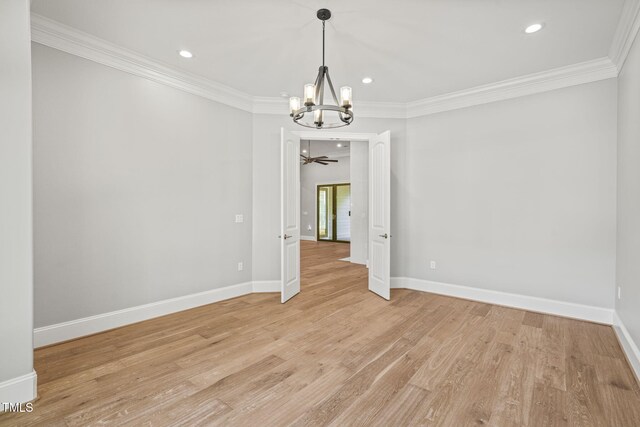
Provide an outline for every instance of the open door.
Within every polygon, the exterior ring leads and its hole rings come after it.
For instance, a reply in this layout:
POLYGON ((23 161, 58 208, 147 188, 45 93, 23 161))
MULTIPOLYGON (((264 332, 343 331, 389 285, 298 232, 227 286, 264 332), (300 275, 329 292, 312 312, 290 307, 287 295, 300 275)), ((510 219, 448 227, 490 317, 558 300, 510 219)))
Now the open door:
POLYGON ((390 299, 390 239, 391 235, 390 224, 390 132, 387 131, 370 139, 369 144, 369 290, 388 300, 390 299))
POLYGON ((281 303, 285 302, 300 292, 300 216, 299 212, 300 200, 300 138, 282 127, 281 132, 281 231, 280 237, 281 241, 281 303))

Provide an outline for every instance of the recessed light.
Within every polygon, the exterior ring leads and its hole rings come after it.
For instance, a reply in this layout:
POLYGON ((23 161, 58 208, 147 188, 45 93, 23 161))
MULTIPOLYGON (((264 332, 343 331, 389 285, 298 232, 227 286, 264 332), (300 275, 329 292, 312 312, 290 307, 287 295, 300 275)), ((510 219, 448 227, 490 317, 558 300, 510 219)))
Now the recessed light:
POLYGON ((539 31, 543 28, 543 24, 541 23, 537 23, 530 25, 525 29, 525 33, 530 34, 535 33, 539 31))
POLYGON ((287 100, 290 96, 287 92, 283 91, 281 92, 280 93, 280 97, 285 98, 287 98, 287 100))
POLYGON ((189 51, 185 50, 181 50, 178 52, 181 57, 186 58, 192 58, 193 56, 193 54, 189 51))
POLYGON ((367 84, 369 84, 373 82, 373 79, 370 77, 365 77, 362 79, 362 83, 367 84))
POLYGON ((302 153, 307 153, 307 151, 308 150, 304 149, 303 148, 302 153))
POLYGON ((339 142, 337 145, 338 148, 341 148, 342 146, 341 142, 340 144, 339 142))

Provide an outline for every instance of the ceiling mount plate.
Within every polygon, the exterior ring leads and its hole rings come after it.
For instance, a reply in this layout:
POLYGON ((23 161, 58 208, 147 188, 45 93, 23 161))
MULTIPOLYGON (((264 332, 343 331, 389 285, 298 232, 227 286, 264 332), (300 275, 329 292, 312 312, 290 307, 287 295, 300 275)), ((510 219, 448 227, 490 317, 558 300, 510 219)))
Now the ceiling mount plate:
POLYGON ((331 16, 331 11, 323 8, 324 9, 319 9, 317 12, 317 18, 323 21, 329 20, 331 16))

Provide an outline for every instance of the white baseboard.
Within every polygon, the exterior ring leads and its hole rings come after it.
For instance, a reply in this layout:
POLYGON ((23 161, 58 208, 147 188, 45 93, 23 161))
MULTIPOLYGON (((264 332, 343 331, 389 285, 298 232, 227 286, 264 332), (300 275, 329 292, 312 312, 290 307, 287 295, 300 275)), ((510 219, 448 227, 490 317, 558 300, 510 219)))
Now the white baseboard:
POLYGON ((253 289, 252 281, 203 292, 170 299, 106 313, 52 325, 34 329, 34 344, 36 348, 100 332, 157 317, 220 301, 252 293, 253 289))
POLYGON ((614 319, 614 310, 610 309, 536 297, 457 285, 436 282, 420 279, 401 277, 391 278, 391 288, 403 288, 439 294, 515 308, 536 312, 561 316, 611 325, 614 319))
POLYGON ((37 398, 37 376, 35 371, 6 381, 0 382, 0 413, 3 409, 2 403, 25 403, 37 398))
POLYGON ((281 280, 274 280, 270 281, 253 281, 253 293, 259 293, 280 292, 281 290, 281 280))
POLYGON ((311 241, 317 241, 316 237, 312 236, 301 235, 300 238, 300 240, 311 241))
POLYGON ((617 312, 614 312, 614 322, 613 327, 622 348, 626 356, 628 361, 632 368, 639 383, 640 383, 640 350, 623 323, 617 312))

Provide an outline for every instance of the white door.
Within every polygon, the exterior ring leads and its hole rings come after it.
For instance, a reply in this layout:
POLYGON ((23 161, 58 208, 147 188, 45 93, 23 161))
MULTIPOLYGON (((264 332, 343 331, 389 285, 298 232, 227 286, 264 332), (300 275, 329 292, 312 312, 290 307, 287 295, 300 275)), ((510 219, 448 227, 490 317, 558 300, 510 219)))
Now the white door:
POLYGON ((388 300, 390 299, 390 239, 391 235, 390 224, 390 132, 387 131, 370 139, 369 144, 369 290, 388 300))
POLYGON ((300 216, 299 212, 300 200, 300 138, 282 127, 281 132, 281 233, 280 237, 281 241, 281 303, 285 302, 300 292, 300 216))

